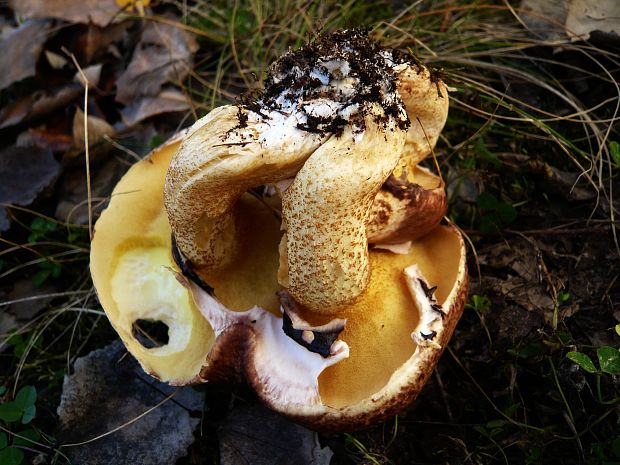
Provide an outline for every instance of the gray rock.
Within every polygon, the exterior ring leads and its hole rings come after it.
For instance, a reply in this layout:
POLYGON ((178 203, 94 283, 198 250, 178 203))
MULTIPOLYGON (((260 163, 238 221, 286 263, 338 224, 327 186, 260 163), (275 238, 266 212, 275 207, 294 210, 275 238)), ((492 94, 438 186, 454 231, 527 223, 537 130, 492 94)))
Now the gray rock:
POLYGON ((329 447, 321 448, 316 433, 291 422, 280 415, 259 405, 241 405, 232 409, 222 423, 218 431, 218 435, 220 442, 220 465, 227 465, 251 464, 256 465, 328 465, 333 454, 329 447))
POLYGON ((143 372, 136 361, 126 351, 119 341, 76 360, 74 374, 65 377, 59 411, 60 439, 65 446, 61 450, 71 458, 73 463, 87 465, 135 464, 148 465, 170 465, 186 454, 188 448, 194 440, 193 433, 200 420, 190 416, 190 412, 201 412, 204 395, 189 387, 177 388, 158 382, 143 372), (173 393, 174 396, 131 424, 119 428, 155 406, 173 393), (117 431, 83 445, 71 446, 65 445, 85 442, 117 428, 117 431))

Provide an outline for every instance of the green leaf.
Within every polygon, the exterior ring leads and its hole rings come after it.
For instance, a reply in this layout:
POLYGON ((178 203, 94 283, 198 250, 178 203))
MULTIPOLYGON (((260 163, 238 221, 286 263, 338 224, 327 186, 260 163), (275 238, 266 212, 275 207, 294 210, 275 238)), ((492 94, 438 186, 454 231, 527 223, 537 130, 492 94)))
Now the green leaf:
POLYGON ((611 141, 610 144, 610 150, 611 156, 614 161, 616 165, 616 167, 620 168, 620 143, 619 143, 615 141, 611 141))
POLYGON ((13 402, 8 402, 0 405, 0 420, 7 422, 11 422, 18 421, 22 416, 22 409, 13 402))
POLYGON ((501 163, 496 154, 495 154, 488 150, 485 144, 485 141, 481 137, 475 140, 474 147, 477 155, 478 155, 495 166, 497 168, 501 166, 501 163))
POLYGON ((2 432, 0 432, 0 450, 1 450, 7 447, 8 443, 8 439, 6 433, 2 432))
POLYGON ((518 215, 517 211, 512 205, 502 202, 498 204, 497 209, 500 218, 504 224, 509 224, 513 223, 516 219, 518 215))
POLYGON ((617 436, 612 443, 611 448, 612 451, 616 458, 620 459, 620 436, 617 436))
POLYGON ((558 303, 562 304, 568 301, 571 297, 570 293, 566 292, 560 292, 557 297, 558 303))
POLYGON ((13 447, 8 447, 0 451, 0 464, 5 465, 17 465, 21 464, 24 458, 24 453, 20 449, 13 447))
POLYGON ((486 211, 492 211, 497 209, 499 203, 496 197, 492 194, 486 192, 482 192, 476 199, 476 203, 481 210, 486 211))
POLYGON ((58 227, 58 223, 39 217, 33 220, 31 224, 31 233, 28 238, 28 242, 36 242, 40 239, 44 237, 47 233, 55 231, 58 227))
POLYGON ((509 406, 504 410, 504 414, 509 417, 512 417, 516 412, 520 406, 522 404, 518 403, 516 403, 509 406))
POLYGON ((532 343, 523 347, 518 353, 518 357, 525 359, 531 358, 544 355, 546 352, 546 348, 543 344, 539 343, 532 343))
POLYGON ((576 351, 572 351, 567 353, 566 357, 580 366, 581 368, 590 373, 597 373, 598 371, 590 357, 585 354, 576 351))
POLYGON ((507 422, 507 421, 499 419, 495 420, 493 420, 489 421, 486 425, 486 428, 490 429, 497 428, 501 428, 508 423, 507 422))
POLYGON ((45 269, 47 270, 41 270, 36 273, 33 277, 32 280, 33 284, 37 287, 40 287, 47 279, 51 274, 51 270, 45 269))
POLYGON ((16 445, 20 445, 29 447, 33 447, 33 442, 38 442, 41 438, 40 434, 36 431, 32 429, 28 429, 17 433, 12 442, 16 445))
POLYGON ((149 142, 150 149, 154 149, 163 144, 166 140, 164 136, 158 133, 156 133, 151 139, 149 142))
POLYGON ((526 465, 530 465, 535 463, 539 463, 539 461, 542 455, 541 449, 536 447, 534 447, 531 451, 529 455, 526 459, 526 465))
POLYGON ((487 437, 489 436, 489 432, 482 426, 478 425, 473 427, 473 429, 479 433, 487 437))
POLYGON ((37 393, 35 387, 29 385, 21 388, 18 392, 15 398, 14 402, 23 410, 32 405, 36 402, 37 397, 37 393))
POLYGON ((7 389, 6 386, 0 386, 0 396, 4 395, 7 389))
POLYGON ((615 327, 616 334, 617 333, 620 337, 620 324, 617 324, 615 327))
POLYGON ((23 410, 23 414, 21 420, 22 424, 26 424, 33 420, 34 419, 36 415, 36 406, 34 405, 29 405, 23 410))
POLYGON ((501 226, 501 220, 497 214, 494 211, 493 213, 487 214, 481 218, 480 225, 480 230, 486 232, 495 232, 500 230, 501 226))
POLYGON ((620 374, 620 351, 612 347, 604 346, 597 349, 597 354, 601 371, 613 375, 620 374))

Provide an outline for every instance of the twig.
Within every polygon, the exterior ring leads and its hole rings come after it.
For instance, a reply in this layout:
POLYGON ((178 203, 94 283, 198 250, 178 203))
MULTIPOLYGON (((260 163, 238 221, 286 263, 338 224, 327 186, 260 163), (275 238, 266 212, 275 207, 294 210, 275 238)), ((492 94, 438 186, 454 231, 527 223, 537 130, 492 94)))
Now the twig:
POLYGON ((525 230, 521 231, 508 229, 499 231, 488 231, 472 230, 468 229, 463 231, 469 235, 478 236, 486 236, 490 237, 501 236, 508 234, 515 235, 540 236, 551 235, 557 236, 558 235, 568 235, 591 234, 605 234, 609 233, 609 228, 603 227, 594 227, 590 228, 560 229, 551 229, 525 230))
POLYGON ((84 93, 84 143, 85 147, 86 169, 87 194, 88 204, 88 222, 89 238, 91 242, 93 237, 92 218, 92 207, 91 188, 90 165, 89 143, 88 122, 88 102, 89 82, 87 77, 80 66, 74 54, 70 52, 63 47, 63 52, 69 56, 78 70, 81 80, 85 90, 84 93))

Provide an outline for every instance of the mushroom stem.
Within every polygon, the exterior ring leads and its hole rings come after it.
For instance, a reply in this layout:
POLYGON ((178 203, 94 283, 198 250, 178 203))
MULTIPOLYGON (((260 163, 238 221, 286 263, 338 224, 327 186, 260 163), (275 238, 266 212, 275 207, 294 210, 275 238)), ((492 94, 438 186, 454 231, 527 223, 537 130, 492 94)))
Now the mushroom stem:
POLYGON ((298 173, 293 182, 282 194, 283 227, 286 232, 286 253, 288 260, 288 279, 280 277, 281 284, 288 284, 288 291, 299 303, 318 313, 334 313, 341 307, 354 301, 366 288, 370 275, 366 229, 372 204, 379 189, 398 163, 404 142, 405 132, 391 128, 380 127, 370 118, 366 118, 366 130, 356 135, 349 127, 340 138, 332 137, 311 155, 298 173), (353 144, 354 137, 359 139, 353 144))
POLYGON ((278 125, 271 126, 256 119, 251 113, 248 117, 250 124, 240 128, 239 108, 235 106, 224 106, 214 110, 193 126, 170 164, 164 188, 164 201, 172 230, 180 250, 193 265, 212 271, 222 268, 233 261, 236 255, 237 239, 235 205, 240 196, 250 188, 293 176, 312 152, 317 148, 325 137, 317 135, 307 135, 294 127, 296 121, 292 118, 282 119, 278 125), (291 132, 302 133, 305 137, 291 137, 291 132), (268 134, 275 129, 279 129, 278 134, 268 134))

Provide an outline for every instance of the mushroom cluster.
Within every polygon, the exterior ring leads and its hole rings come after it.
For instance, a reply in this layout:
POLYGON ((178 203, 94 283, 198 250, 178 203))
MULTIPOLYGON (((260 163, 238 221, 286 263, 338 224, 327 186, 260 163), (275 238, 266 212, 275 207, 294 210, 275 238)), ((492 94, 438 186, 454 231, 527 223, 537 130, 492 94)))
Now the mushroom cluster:
POLYGON ((281 57, 270 68, 263 90, 242 97, 237 104, 216 108, 186 131, 133 166, 115 188, 109 205, 97 222, 91 255, 91 272, 103 308, 128 349, 151 375, 175 385, 234 379, 247 381, 268 406, 316 429, 339 431, 361 428, 394 414, 414 399, 430 375, 462 312, 467 286, 464 243, 456 228, 440 225, 447 206, 442 179, 418 164, 431 153, 448 115, 448 94, 443 82, 408 54, 383 48, 364 31, 350 30, 325 35, 281 57), (169 338, 164 345, 143 344, 135 323, 146 320, 166 324, 169 338))

